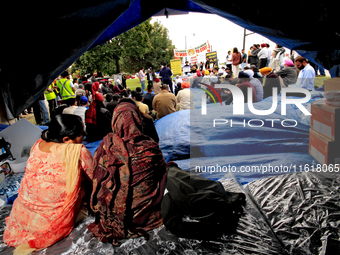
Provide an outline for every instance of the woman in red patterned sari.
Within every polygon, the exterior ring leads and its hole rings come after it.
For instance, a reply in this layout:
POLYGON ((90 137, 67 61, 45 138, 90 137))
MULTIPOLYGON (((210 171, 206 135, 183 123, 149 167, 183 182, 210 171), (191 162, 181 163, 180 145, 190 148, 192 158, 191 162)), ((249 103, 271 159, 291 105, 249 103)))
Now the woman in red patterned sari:
POLYGON ((166 177, 166 164, 161 151, 157 143, 151 138, 143 134, 144 129, 141 115, 136 104, 132 100, 129 102, 124 101, 119 103, 115 109, 112 124, 113 133, 108 134, 103 140, 96 152, 94 157, 93 176, 93 191, 91 197, 91 207, 95 214, 95 222, 87 226, 91 231, 99 240, 117 245, 117 240, 145 235, 147 231, 163 225, 160 206, 165 187, 166 177))
POLYGON ((83 219, 79 213, 82 205, 85 189, 83 181, 86 179, 92 180, 92 154, 81 144, 84 137, 84 126, 80 116, 64 114, 55 116, 49 125, 49 129, 43 131, 41 137, 32 148, 25 171, 25 175, 21 182, 18 197, 14 203, 10 216, 6 218, 6 228, 3 238, 4 242, 11 246, 17 247, 13 254, 28 254, 34 251, 50 246, 68 235, 72 230, 77 220, 83 219))

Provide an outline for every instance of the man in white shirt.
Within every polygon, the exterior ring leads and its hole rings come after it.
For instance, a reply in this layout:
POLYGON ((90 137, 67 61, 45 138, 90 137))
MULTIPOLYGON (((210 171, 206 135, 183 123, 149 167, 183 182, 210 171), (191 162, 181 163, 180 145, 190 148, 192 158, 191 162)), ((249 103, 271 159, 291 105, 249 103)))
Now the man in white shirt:
POLYGON ((272 57, 272 50, 270 49, 270 45, 269 44, 265 44, 267 45, 268 53, 267 65, 266 65, 268 68, 272 57))
POLYGON ((80 116, 85 126, 85 115, 87 108, 88 100, 86 96, 81 96, 79 100, 79 106, 77 106, 77 103, 75 98, 74 101, 73 105, 72 105, 68 107, 63 110, 62 114, 71 114, 75 115, 80 116))
POLYGON ((63 114, 73 114, 75 109, 79 106, 77 106, 76 98, 71 98, 69 102, 69 106, 64 109, 62 113, 63 114))
POLYGON ((75 109, 73 114, 81 117, 81 118, 83 122, 85 127, 85 116, 87 108, 88 100, 86 96, 82 96, 79 101, 79 106, 75 109))
POLYGON ((175 80, 177 85, 177 83, 182 83, 183 82, 182 78, 178 75, 176 75, 176 80, 175 80))
POLYGON ((226 58, 226 66, 232 70, 232 56, 231 51, 228 51, 228 54, 226 58))
POLYGON ((298 87, 306 89, 310 91, 314 90, 315 72, 314 68, 309 64, 306 58, 300 56, 295 59, 295 64, 297 68, 301 70, 299 73, 296 85, 298 87))
POLYGON ((221 75, 225 75, 225 68, 223 65, 222 67, 218 69, 218 74, 221 75))

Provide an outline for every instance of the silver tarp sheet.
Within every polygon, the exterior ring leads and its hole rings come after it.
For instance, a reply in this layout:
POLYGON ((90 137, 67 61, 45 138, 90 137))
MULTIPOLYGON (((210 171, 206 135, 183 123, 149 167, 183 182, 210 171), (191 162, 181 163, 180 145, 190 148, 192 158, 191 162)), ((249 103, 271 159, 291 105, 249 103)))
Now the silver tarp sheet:
MULTIPOLYGON (((244 186, 240 186, 234 178, 228 178, 220 179, 227 191, 244 192, 247 198, 244 215, 240 218, 237 233, 231 236, 222 236, 220 240, 211 242, 178 238, 162 227, 151 231, 148 241, 143 237, 123 241, 119 247, 114 247, 108 243, 100 243, 87 229, 87 225, 95 220, 92 216, 76 226, 69 236, 50 247, 34 253, 51 255, 60 254, 165 254, 268 254, 339 254, 340 246, 340 174, 330 173, 313 173, 302 172, 260 179, 252 182, 244 186)), ((12 254, 13 249, 2 242, 2 237, 5 227, 5 219, 9 214, 12 207, 2 207, 0 211, 0 254, 12 254)))

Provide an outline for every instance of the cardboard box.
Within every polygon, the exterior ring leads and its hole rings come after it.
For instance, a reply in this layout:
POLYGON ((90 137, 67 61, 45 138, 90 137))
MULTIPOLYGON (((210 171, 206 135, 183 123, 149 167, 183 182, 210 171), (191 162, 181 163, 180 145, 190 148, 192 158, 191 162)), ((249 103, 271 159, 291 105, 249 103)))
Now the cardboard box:
POLYGON ((327 91, 340 90, 340 77, 335 77, 337 78, 326 79, 324 82, 324 91, 327 91))
POLYGON ((324 135, 333 140, 340 140, 340 107, 336 107, 325 104, 323 100, 312 102, 311 107, 311 127, 316 131, 324 135))
POLYGON ((309 154, 315 158, 320 164, 340 164, 340 152, 339 148, 340 144, 340 141, 334 141, 310 128, 309 137, 309 154))

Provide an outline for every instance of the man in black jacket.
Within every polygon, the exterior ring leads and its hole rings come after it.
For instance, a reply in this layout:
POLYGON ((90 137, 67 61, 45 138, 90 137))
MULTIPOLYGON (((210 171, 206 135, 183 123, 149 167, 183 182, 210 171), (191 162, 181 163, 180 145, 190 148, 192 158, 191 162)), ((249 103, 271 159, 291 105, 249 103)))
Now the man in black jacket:
POLYGON ((150 69, 149 68, 147 73, 146 73, 148 84, 149 85, 153 86, 153 82, 155 79, 156 78, 154 72, 150 69))
POLYGON ((160 76, 162 77, 162 85, 165 84, 167 84, 170 88, 170 89, 173 94, 173 89, 171 77, 172 76, 172 72, 170 68, 168 67, 166 62, 164 62, 163 65, 163 67, 160 72, 160 76))
POLYGON ((248 57, 250 65, 254 65, 258 67, 259 62, 258 55, 259 51, 260 53, 260 46, 259 44, 255 44, 253 45, 253 49, 250 53, 248 57))

